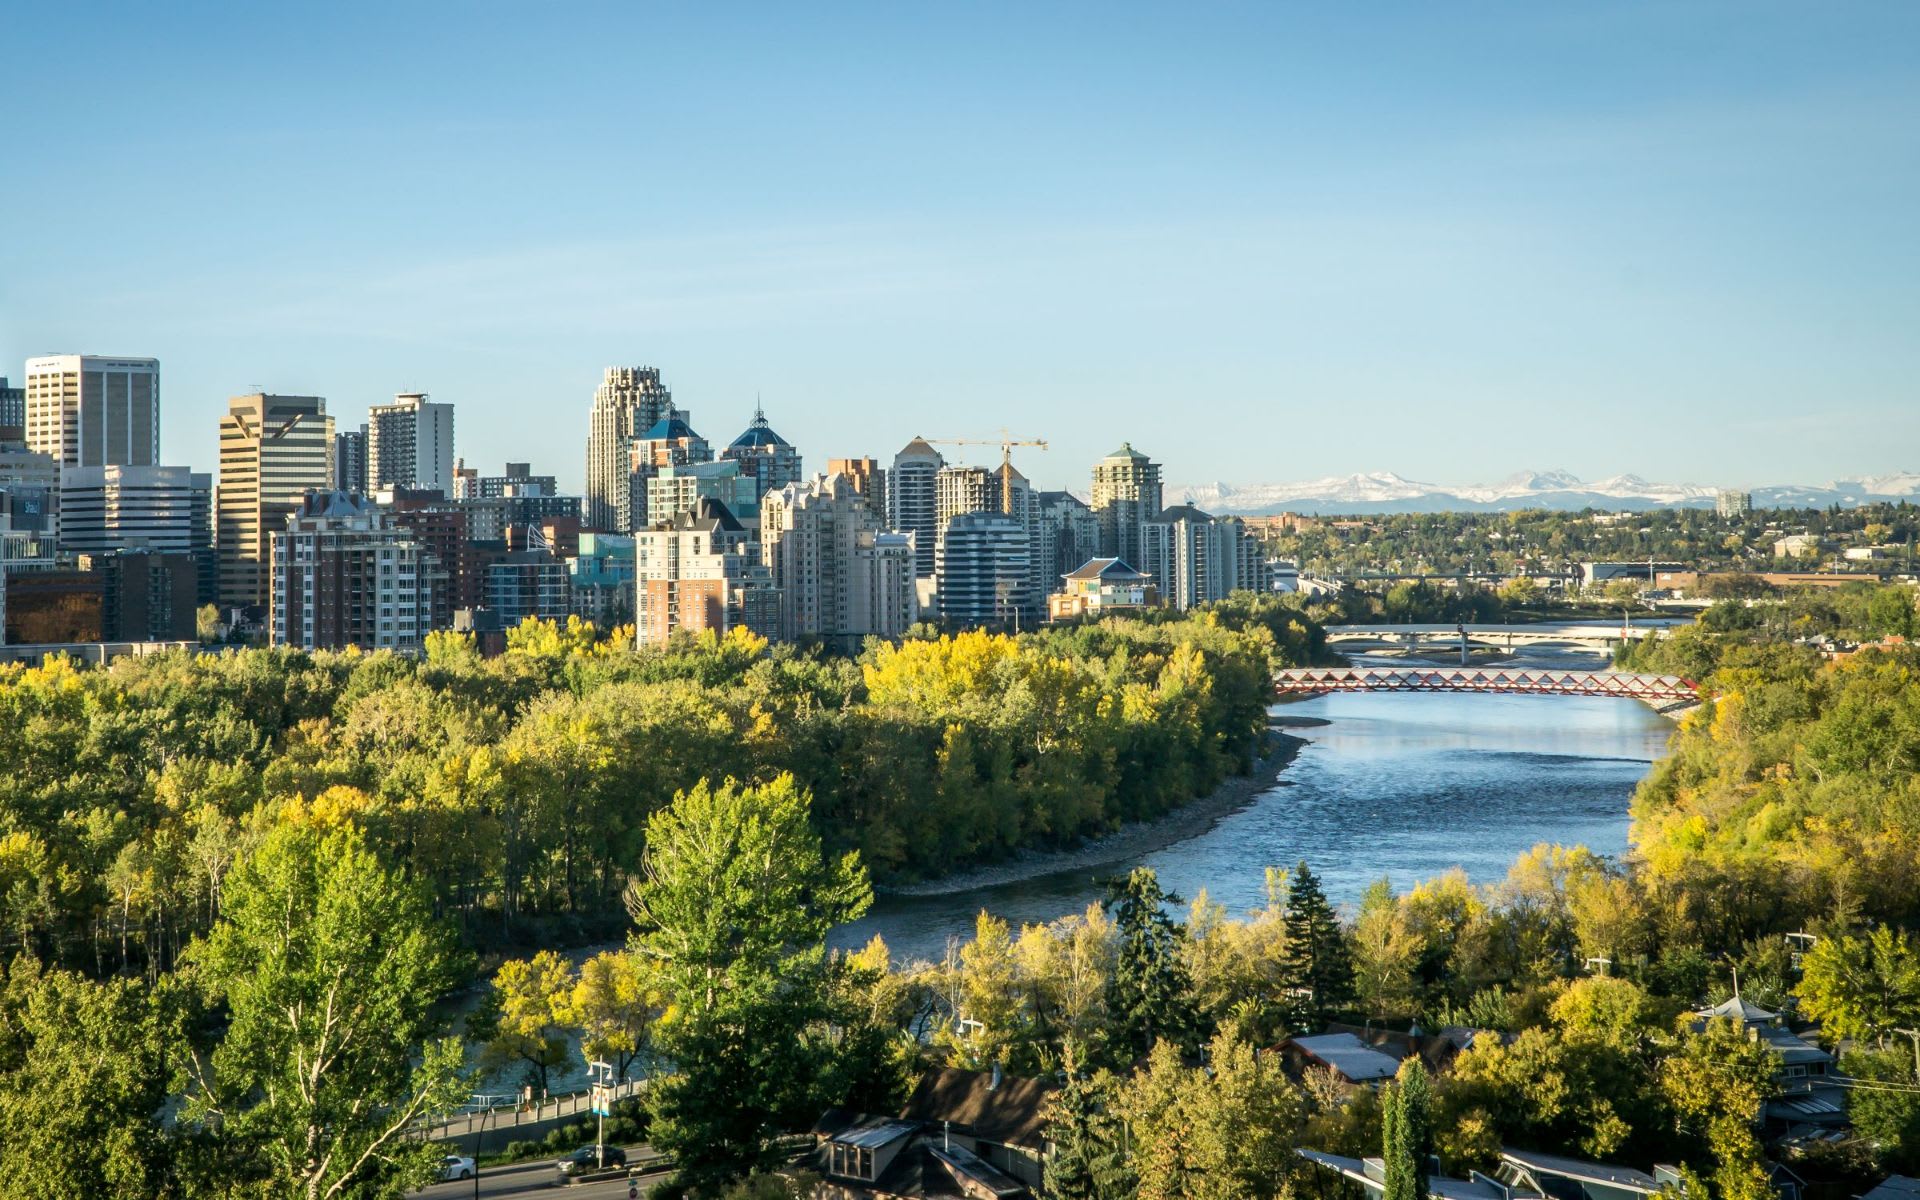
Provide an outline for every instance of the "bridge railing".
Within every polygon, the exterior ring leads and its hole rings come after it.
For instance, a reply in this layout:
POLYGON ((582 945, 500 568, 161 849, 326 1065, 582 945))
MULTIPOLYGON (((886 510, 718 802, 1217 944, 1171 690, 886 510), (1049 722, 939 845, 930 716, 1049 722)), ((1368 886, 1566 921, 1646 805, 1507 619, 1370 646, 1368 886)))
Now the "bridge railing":
POLYGON ((1698 685, 1682 677, 1621 672, 1515 668, 1435 667, 1358 667, 1286 669, 1275 673, 1275 687, 1282 695, 1307 695, 1334 692, 1475 692, 1604 696, 1636 699, 1656 703, 1673 703, 1699 699, 1698 685))

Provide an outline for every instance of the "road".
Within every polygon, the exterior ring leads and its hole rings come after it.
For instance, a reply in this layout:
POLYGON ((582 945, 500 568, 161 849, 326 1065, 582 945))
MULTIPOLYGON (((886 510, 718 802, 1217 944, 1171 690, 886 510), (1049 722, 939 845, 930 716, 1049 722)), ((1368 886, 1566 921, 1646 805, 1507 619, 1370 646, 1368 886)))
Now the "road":
MULTIPOLYGON (((483 1198, 495 1197, 550 1196, 557 1200, 626 1200, 629 1185, 624 1178, 589 1184, 558 1185, 555 1167, 557 1155, 513 1165, 483 1168, 480 1175, 478 1195, 483 1198)), ((467 1200, 475 1195, 475 1182, 470 1180, 441 1183, 411 1194, 417 1200, 467 1200)), ((639 1191, 644 1197, 669 1176, 662 1172, 641 1177, 639 1191)), ((623 1147, 633 1156, 640 1148, 635 1146, 623 1147)))

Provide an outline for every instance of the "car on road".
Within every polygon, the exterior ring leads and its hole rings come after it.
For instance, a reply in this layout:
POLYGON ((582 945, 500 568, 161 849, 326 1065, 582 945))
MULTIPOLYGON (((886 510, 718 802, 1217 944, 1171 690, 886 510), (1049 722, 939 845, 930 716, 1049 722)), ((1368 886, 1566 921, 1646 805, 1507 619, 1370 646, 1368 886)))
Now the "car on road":
POLYGON ((440 1180, 466 1180, 474 1177, 476 1165, 474 1158, 449 1153, 440 1162, 440 1180))
POLYGON ((559 1176, 563 1180, 604 1168, 624 1168, 626 1164, 626 1154, 620 1147, 611 1145, 601 1146, 587 1145, 555 1163, 559 1176))

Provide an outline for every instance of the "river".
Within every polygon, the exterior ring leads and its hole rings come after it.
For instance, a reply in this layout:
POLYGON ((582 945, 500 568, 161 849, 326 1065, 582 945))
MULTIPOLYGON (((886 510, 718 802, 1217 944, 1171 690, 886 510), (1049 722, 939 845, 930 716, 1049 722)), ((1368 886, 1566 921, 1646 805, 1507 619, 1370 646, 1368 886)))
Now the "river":
MULTIPOLYGON (((1399 890, 1458 866, 1477 882, 1497 882, 1517 855, 1540 842, 1579 844, 1615 856, 1626 849, 1627 809, 1632 790, 1664 748, 1672 723, 1635 700, 1574 696, 1335 694, 1275 708, 1285 719, 1316 718, 1327 724, 1290 729, 1308 742, 1275 786, 1199 835, 1096 871, 1083 868, 936 896, 882 896, 865 918, 834 933, 834 946, 858 946, 877 933, 885 938, 897 961, 941 957, 950 937, 967 937, 981 908, 1015 924, 1045 922, 1082 909, 1102 895, 1099 878, 1138 862, 1156 869, 1163 886, 1189 900, 1201 889, 1235 913, 1263 904, 1265 868, 1308 861, 1336 904, 1355 904, 1369 884, 1385 876, 1399 890)), ((1577 665, 1573 655, 1545 653, 1514 660, 1514 665, 1577 665)))

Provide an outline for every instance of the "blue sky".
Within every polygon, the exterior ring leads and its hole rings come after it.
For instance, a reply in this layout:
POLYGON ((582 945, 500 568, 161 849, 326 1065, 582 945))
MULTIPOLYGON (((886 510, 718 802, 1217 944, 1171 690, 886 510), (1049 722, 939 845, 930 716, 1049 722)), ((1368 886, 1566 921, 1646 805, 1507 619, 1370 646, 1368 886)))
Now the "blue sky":
POLYGON ((578 484, 591 390, 607 364, 656 364, 703 435, 729 441, 763 395, 770 419, 818 466, 830 455, 890 456, 908 437, 1015 432, 1053 442, 1020 461, 1043 484, 1083 486, 1090 463, 1125 437, 1164 462, 1169 480, 1251 482, 1380 469, 1441 482, 1477 482, 1533 466, 1751 486, 1920 467, 1920 7, 1909 4, 907 5, 391 5, 21 5, 7 17, 0 128, 0 373, 39 353, 78 350, 162 358, 165 456, 210 469, 226 396, 255 388, 321 394, 348 426, 393 391, 423 389, 456 404, 459 452, 484 468, 523 458, 578 484))

